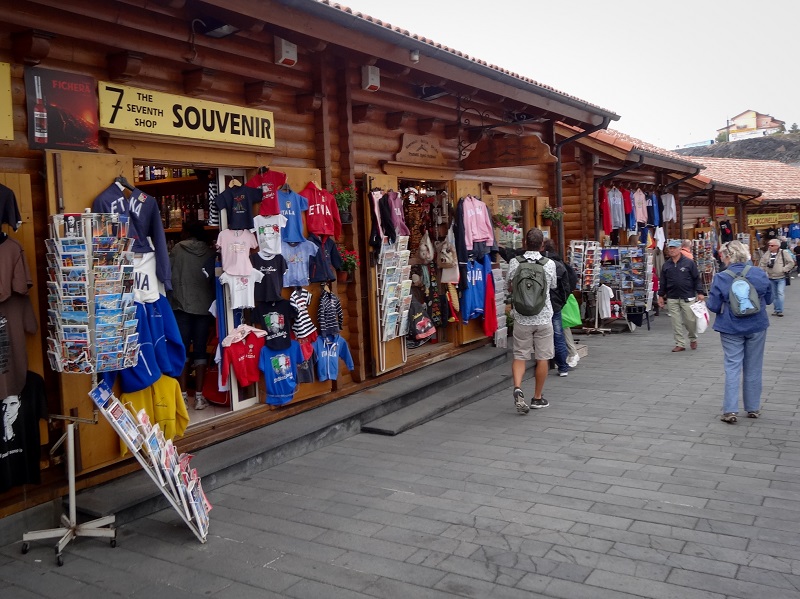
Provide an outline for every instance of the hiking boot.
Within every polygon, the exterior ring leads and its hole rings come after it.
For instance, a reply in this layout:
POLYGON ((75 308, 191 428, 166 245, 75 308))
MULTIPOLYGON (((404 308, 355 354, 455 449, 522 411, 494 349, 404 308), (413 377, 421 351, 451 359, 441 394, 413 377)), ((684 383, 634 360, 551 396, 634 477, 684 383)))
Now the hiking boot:
POLYGON ((737 414, 735 413, 726 413, 721 416, 720 420, 729 424, 735 424, 737 421, 737 414))
POLYGON ((520 388, 514 388, 513 394, 514 400, 514 404, 518 412, 522 414, 527 414, 529 411, 529 407, 526 403, 524 399, 524 394, 520 388))
POLYGON ((540 409, 549 407, 549 402, 544 397, 537 399, 536 398, 532 399, 530 407, 533 409, 540 409))

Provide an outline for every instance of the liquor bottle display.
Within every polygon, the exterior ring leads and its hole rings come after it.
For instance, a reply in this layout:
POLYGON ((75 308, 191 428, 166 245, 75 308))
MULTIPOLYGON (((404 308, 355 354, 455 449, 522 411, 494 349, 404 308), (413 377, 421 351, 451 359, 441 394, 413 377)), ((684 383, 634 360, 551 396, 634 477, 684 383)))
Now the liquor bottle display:
POLYGON ((36 143, 46 144, 48 141, 48 132, 47 109, 43 97, 41 80, 40 76, 34 76, 36 100, 34 107, 34 138, 36 143))

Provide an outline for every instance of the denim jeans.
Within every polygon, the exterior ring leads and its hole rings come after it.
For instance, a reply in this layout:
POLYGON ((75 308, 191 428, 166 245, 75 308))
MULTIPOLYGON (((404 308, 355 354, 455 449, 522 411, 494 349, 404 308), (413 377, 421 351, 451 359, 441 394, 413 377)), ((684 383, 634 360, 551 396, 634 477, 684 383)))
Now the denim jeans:
POLYGON ((786 283, 784 277, 779 279, 770 279, 770 283, 772 287, 773 302, 775 312, 779 313, 783 312, 785 289, 786 283))
POLYGON ((554 312, 552 319, 554 339, 555 358, 555 362, 559 372, 568 372, 570 369, 566 362, 568 354, 567 346, 562 323, 561 312, 554 312))
POLYGON ((761 401, 763 359, 767 330, 747 335, 735 335, 720 333, 720 337, 724 356, 725 383, 723 403, 723 413, 738 412, 740 380, 742 380, 744 410, 748 412, 759 410, 761 401))

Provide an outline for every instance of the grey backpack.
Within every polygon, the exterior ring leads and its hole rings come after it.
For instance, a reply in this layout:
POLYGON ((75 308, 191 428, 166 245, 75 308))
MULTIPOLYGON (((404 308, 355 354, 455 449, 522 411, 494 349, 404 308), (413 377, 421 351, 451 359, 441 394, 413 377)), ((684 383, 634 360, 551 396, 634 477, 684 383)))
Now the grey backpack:
POLYGON ((737 274, 728 269, 721 272, 720 274, 726 274, 734 279, 730 288, 728 300, 732 314, 737 317, 744 317, 760 313, 760 302, 756 288, 746 277, 746 276, 751 267, 747 264, 741 273, 737 274))

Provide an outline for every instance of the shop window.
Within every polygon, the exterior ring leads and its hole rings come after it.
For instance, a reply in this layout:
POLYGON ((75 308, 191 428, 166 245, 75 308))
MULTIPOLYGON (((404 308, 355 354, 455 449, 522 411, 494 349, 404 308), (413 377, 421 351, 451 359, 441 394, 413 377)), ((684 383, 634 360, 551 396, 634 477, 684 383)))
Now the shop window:
POLYGON ((523 245, 524 224, 523 219, 523 201, 519 199, 499 199, 497 202, 497 211, 493 218, 497 233, 497 242, 498 246, 513 250, 521 249, 523 245))

